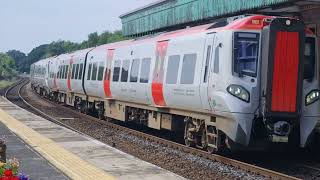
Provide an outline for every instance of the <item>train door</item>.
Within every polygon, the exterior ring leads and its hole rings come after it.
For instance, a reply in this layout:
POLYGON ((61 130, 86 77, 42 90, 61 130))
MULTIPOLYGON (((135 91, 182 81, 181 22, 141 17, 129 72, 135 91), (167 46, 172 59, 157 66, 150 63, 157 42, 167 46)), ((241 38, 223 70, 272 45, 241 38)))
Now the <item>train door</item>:
POLYGON ((50 61, 47 61, 46 67, 47 65, 45 76, 45 82, 44 86, 47 87, 49 87, 49 80, 50 68, 49 63, 50 65, 50 61))
POLYGON ((112 98, 111 90, 110 87, 110 83, 112 63, 114 55, 114 53, 115 49, 108 49, 107 51, 107 55, 105 71, 104 80, 104 89, 105 97, 108 98, 112 98))
POLYGON ((212 62, 214 57, 215 57, 215 51, 214 51, 216 42, 215 44, 216 34, 214 33, 212 33, 207 35, 205 48, 204 55, 203 66, 201 67, 204 67, 203 70, 200 87, 200 93, 202 105, 202 108, 206 110, 212 110, 212 105, 210 104, 211 100, 210 92, 213 91, 214 86, 212 83, 212 79, 210 78, 211 74, 214 74, 211 71, 213 64, 212 62))
POLYGON ((152 94, 154 102, 156 106, 166 106, 166 103, 164 97, 163 90, 163 86, 164 66, 164 61, 167 53, 168 41, 169 40, 164 40, 166 41, 161 41, 157 42, 156 51, 156 61, 155 68, 153 73, 152 88, 152 94))

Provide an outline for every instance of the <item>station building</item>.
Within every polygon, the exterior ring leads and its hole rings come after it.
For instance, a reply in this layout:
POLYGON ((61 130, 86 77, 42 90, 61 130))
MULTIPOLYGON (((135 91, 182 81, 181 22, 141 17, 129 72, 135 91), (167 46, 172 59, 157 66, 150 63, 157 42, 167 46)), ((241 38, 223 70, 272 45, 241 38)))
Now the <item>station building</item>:
POLYGON ((318 37, 320 34, 320 0, 160 0, 156 2, 127 13, 119 17, 122 19, 122 28, 124 35, 131 37, 137 37, 164 31, 174 30, 202 24, 206 24, 218 19, 243 14, 254 14, 261 13, 270 15, 291 16, 300 16, 305 22, 307 27, 309 27, 318 37))

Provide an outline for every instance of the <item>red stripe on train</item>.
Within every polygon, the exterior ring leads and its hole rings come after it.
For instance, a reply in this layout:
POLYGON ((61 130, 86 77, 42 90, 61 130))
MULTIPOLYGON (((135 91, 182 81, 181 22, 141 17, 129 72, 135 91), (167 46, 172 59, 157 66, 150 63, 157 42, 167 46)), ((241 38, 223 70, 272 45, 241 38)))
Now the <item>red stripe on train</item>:
POLYGON ((110 98, 112 97, 110 85, 111 70, 111 66, 114 54, 114 49, 108 49, 107 54, 107 59, 105 73, 104 85, 104 89, 105 97, 110 98))
POLYGON ((274 62, 274 67, 272 87, 272 103, 271 110, 277 112, 296 112, 297 98, 298 68, 299 60, 299 36, 298 32, 277 32, 276 37, 276 42, 274 62))
POLYGON ((152 90, 152 95, 154 102, 157 106, 166 106, 166 104, 163 93, 163 85, 164 67, 164 62, 167 51, 168 43, 167 39, 166 41, 163 41, 157 42, 156 51, 156 62, 154 71, 153 75, 152 90))
POLYGON ((71 56, 71 57, 68 69, 67 80, 67 86, 69 91, 72 91, 71 84, 71 72, 73 61, 73 56, 71 56))

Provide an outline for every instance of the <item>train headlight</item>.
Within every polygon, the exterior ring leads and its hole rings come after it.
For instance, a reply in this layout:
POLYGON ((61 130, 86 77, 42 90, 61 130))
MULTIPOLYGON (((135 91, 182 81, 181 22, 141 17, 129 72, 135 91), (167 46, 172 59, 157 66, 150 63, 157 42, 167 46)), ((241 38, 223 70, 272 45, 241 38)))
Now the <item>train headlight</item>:
POLYGON ((239 85, 230 85, 229 87, 228 85, 227 92, 228 92, 232 95, 242 100, 242 101, 249 102, 250 100, 250 95, 248 91, 246 89, 239 85))
POLYGON ((309 92, 305 98, 305 102, 306 106, 307 106, 319 100, 319 96, 320 94, 319 90, 313 90, 309 92))

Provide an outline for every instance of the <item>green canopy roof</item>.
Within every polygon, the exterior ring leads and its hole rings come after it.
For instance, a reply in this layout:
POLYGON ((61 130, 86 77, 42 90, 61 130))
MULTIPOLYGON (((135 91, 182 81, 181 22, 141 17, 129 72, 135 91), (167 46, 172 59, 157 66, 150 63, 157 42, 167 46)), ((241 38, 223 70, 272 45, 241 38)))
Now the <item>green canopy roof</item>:
POLYGON ((184 25, 193 22, 203 22, 209 19, 213 19, 225 16, 247 12, 251 12, 256 9, 260 9, 292 2, 296 0, 161 0, 157 2, 120 16, 123 26, 123 32, 125 36, 140 35, 157 31, 175 26, 184 25))

